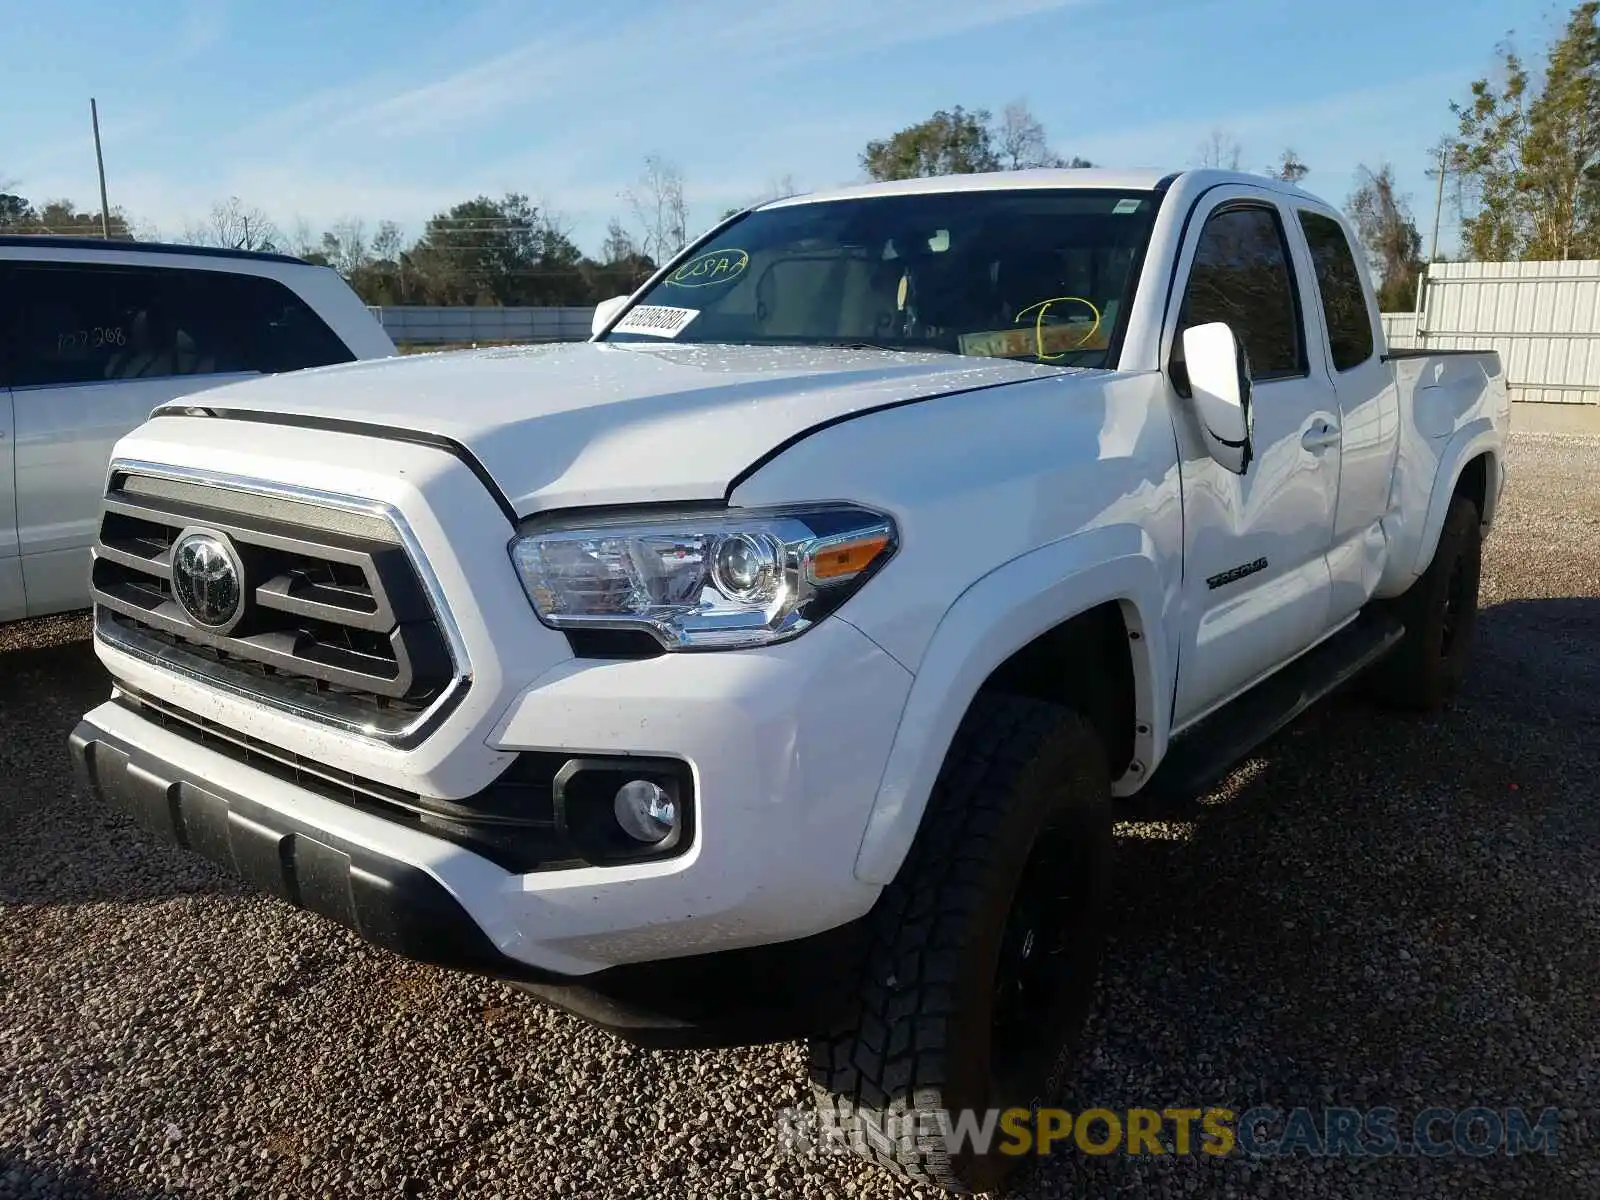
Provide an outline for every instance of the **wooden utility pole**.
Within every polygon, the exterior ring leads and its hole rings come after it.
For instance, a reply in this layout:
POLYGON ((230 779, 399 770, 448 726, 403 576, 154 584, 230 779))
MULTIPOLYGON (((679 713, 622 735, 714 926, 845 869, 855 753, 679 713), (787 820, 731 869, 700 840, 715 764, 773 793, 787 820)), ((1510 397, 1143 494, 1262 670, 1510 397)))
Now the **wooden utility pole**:
POLYGON ((1436 171, 1438 182, 1436 192, 1436 201, 1432 237, 1428 263, 1435 261, 1437 255, 1444 186, 1446 171, 1446 147, 1442 142, 1437 149, 1438 160, 1436 171))
POLYGON ((109 240, 109 212, 102 150, 96 100, 91 96, 91 111, 101 199, 101 225, 103 238, 109 240))
POLYGON ((1438 249, 1448 148, 1447 141, 1441 140, 1435 148, 1436 166, 1426 173, 1437 177, 1435 208, 1431 240, 1428 258, 1418 278, 1415 291, 1413 333, 1419 345, 1424 342, 1423 315, 1425 308, 1425 296, 1432 264, 1436 261, 1438 249))

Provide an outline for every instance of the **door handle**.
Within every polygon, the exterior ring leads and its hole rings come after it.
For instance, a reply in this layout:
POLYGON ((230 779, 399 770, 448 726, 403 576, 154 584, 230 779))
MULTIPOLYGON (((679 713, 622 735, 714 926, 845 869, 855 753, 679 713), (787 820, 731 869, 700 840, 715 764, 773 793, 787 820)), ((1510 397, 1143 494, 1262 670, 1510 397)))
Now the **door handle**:
POLYGON ((1302 444, 1307 450, 1318 451, 1338 443, 1340 439, 1340 432, 1338 427, 1326 421, 1318 421, 1306 430, 1302 437, 1302 444))

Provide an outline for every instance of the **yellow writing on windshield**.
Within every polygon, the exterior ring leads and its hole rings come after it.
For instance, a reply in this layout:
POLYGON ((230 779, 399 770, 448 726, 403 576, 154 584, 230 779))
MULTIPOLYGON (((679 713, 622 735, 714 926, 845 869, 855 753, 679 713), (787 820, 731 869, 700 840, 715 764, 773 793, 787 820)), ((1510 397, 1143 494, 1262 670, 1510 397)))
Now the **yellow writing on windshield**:
MULTIPOLYGON (((1090 348, 1089 343, 1099 331, 1102 320, 1100 310, 1091 301, 1075 296, 1060 296, 1037 302, 1019 311, 1014 319, 1020 321, 1025 314, 1037 308, 1038 312, 1035 325, 1036 356, 1042 359, 1059 358, 1072 351, 1090 348), (1044 321, 1047 311, 1055 304, 1069 302, 1085 305, 1093 313, 1093 323, 1083 337, 1082 341, 1053 353, 1047 352, 1044 321)), ((1103 344, 1092 348, 1103 348, 1103 344)))
POLYGON ((680 287, 702 287, 730 281, 744 272, 748 266, 749 256, 743 249, 730 248, 710 251, 697 255, 671 272, 664 281, 668 284, 680 287))
POLYGON ((1004 329, 963 334, 959 339, 960 352, 967 355, 1010 358, 1036 357, 1048 360, 1074 351, 1106 349, 1108 338, 1104 333, 1095 331, 1090 323, 1086 322, 1046 326, 1037 331, 1033 329, 1004 329))

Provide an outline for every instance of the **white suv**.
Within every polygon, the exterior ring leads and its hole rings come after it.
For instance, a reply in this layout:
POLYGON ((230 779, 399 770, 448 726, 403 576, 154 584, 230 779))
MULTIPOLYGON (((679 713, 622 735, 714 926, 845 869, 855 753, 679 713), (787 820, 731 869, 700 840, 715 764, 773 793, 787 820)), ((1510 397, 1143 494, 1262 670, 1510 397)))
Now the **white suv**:
POLYGON ((72 237, 0 236, 0 622, 90 606, 89 568, 111 448, 159 406, 191 393, 254 376, 392 355, 396 348, 376 319, 335 271, 284 255, 72 237))

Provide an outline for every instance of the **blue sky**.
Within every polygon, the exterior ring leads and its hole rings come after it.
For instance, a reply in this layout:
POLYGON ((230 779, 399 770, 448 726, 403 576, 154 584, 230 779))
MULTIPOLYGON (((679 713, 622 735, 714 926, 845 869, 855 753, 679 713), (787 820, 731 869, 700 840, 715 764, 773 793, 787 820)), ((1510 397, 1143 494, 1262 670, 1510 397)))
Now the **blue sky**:
MULTIPOLYGON (((789 175, 805 191, 859 180, 861 146, 943 107, 991 108, 1025 99, 1060 151, 1118 167, 1185 167, 1213 128, 1227 129, 1243 146, 1246 168, 1262 169, 1290 144, 1313 169, 1305 186, 1342 203, 1358 163, 1393 162, 1427 239, 1434 185, 1423 175, 1428 147, 1454 124, 1447 104, 1492 66, 1495 44, 1512 28, 1526 47, 1544 40, 1547 8, 1530 0, 1282 0, 485 0, 276 0, 160 0, 148 5, 79 0, 71 10, 0 0, 0 176, 35 201, 65 195, 90 208, 98 198, 87 98, 98 98, 110 196, 146 235, 172 235, 230 194, 263 209, 284 229, 303 218, 319 229, 347 215, 398 220, 413 235, 429 214, 470 195, 520 190, 554 211, 587 251, 597 248, 609 216, 627 214, 619 195, 655 153, 681 168, 696 229, 789 175)), ((1444 246, 1454 242, 1447 204, 1444 246)))

